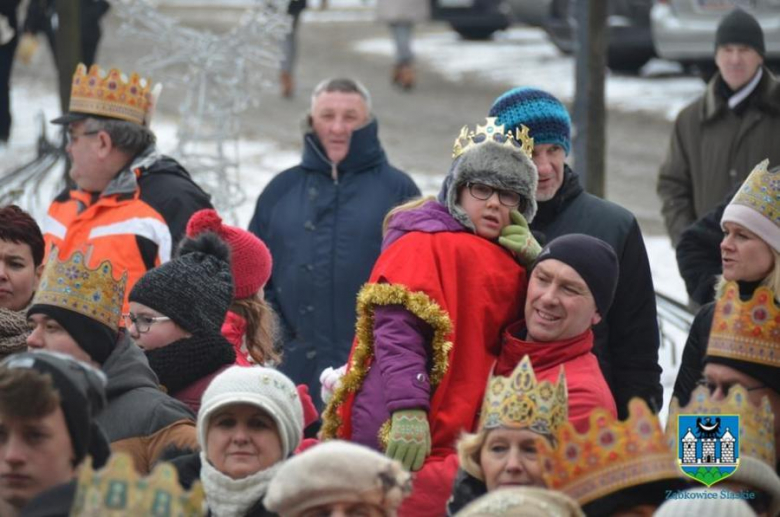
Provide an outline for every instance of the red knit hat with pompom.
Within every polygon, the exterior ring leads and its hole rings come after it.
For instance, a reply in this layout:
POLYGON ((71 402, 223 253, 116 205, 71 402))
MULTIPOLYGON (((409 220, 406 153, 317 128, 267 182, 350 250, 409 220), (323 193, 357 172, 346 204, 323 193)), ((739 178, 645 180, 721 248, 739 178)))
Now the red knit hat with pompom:
POLYGON ((271 274, 272 258, 267 246, 255 235, 245 230, 224 224, 220 216, 212 209, 203 209, 193 214, 188 223, 186 231, 188 236, 193 237, 204 232, 211 231, 215 233, 227 243, 231 250, 231 266, 235 288, 235 299, 242 299, 254 296, 267 282, 271 274))

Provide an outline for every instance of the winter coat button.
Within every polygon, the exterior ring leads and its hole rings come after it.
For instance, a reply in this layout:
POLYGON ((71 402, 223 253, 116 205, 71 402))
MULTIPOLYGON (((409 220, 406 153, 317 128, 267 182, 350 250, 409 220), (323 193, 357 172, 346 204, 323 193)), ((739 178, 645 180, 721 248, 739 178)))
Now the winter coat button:
POLYGON ((423 373, 418 373, 416 377, 416 381, 421 384, 423 384, 427 382, 427 379, 425 374, 423 373))
POLYGON ((314 231, 316 227, 315 226, 311 221, 307 221, 304 223, 304 227, 306 230, 313 231, 314 231))
POLYGON ((735 178, 737 176, 737 172, 736 169, 730 169, 729 171, 729 175, 731 178, 735 178))
POLYGON ((305 266, 308 271, 312 271, 314 270, 314 266, 311 264, 309 264, 305 266))
POLYGON ((314 310, 314 306, 310 305, 306 307, 307 312, 313 312, 314 310))
POLYGON ((317 351, 315 350, 311 350, 306 353, 306 358, 308 359, 312 359, 317 356, 317 351))

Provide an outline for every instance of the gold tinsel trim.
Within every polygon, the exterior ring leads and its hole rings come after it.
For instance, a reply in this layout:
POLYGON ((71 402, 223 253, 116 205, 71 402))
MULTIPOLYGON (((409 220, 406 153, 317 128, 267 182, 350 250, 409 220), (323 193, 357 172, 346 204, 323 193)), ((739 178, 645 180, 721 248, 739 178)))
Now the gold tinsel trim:
MULTIPOLYGON (((401 285, 383 284, 364 284, 358 295, 356 331, 357 343, 348 372, 344 376, 323 413, 322 439, 332 439, 337 437, 337 432, 342 423, 337 411, 350 393, 358 392, 368 372, 367 361, 374 356, 374 311, 376 306, 400 305, 432 327, 434 331, 431 347, 433 354, 432 368, 429 374, 432 389, 441 381, 448 368, 449 353, 453 344, 445 338, 452 332, 452 323, 445 311, 433 300, 423 292, 411 292, 401 285)), ((387 421, 380 430, 380 442, 383 448, 387 442, 382 443, 382 436, 390 435, 387 421), (383 433, 386 425, 388 431, 383 433)))

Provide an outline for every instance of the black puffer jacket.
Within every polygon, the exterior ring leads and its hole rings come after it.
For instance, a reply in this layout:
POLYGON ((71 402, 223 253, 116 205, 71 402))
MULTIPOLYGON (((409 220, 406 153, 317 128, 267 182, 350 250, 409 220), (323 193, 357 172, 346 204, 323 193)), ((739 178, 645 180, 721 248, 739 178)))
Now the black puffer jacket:
POLYGON ((618 413, 621 418, 627 417, 627 407, 629 399, 638 396, 649 402, 650 406, 659 410, 662 402, 661 369, 658 363, 659 335, 653 283, 646 251, 640 228, 633 214, 620 206, 587 193, 581 187, 578 176, 566 165, 563 184, 551 200, 538 203, 538 213, 530 226, 532 230, 543 232, 548 242, 561 235, 580 233, 598 238, 610 244, 618 257, 620 272, 614 301, 608 313, 594 329, 595 338, 594 351, 617 404, 618 413))

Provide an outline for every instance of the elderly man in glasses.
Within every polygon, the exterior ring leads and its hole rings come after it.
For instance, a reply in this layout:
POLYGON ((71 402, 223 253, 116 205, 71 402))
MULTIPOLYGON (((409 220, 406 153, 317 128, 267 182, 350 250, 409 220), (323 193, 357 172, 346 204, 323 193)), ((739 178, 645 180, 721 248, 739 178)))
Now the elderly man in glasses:
POLYGON ((113 452, 124 452, 132 455, 137 471, 146 474, 169 445, 182 450, 198 448, 193 414, 185 405, 160 390, 158 378, 151 368, 143 352, 119 326, 121 310, 127 275, 118 280, 114 278, 111 264, 106 260, 93 269, 87 265, 89 260, 78 252, 67 258, 53 251, 26 316, 31 330, 27 343, 29 350, 46 350, 65 354, 101 369, 108 379, 106 388, 107 406, 97 416, 97 420, 106 433, 113 452))

